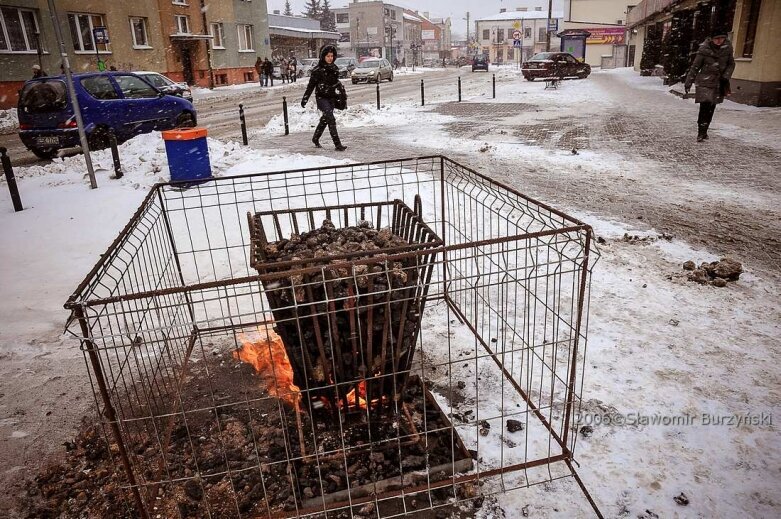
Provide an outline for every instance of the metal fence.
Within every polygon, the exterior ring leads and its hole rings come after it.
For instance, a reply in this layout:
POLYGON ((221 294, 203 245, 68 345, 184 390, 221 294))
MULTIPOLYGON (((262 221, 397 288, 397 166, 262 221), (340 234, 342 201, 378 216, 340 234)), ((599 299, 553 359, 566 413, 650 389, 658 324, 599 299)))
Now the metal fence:
POLYGON ((194 186, 158 184, 65 305, 71 312, 68 329, 80 339, 110 452, 126 486, 128 512, 142 516, 205 517, 399 516, 573 476, 599 514, 572 465, 577 437, 573 419, 581 402, 590 274, 596 258, 590 226, 441 156, 419 158, 221 178, 194 186), (327 252, 312 252, 320 238, 327 252), (269 254, 288 250, 269 265, 269 254))

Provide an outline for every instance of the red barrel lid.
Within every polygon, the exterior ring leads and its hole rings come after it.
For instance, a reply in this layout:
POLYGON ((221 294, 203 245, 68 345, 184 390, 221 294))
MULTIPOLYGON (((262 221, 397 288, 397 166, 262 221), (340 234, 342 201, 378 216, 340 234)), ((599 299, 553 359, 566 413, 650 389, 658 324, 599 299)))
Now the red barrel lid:
POLYGON ((199 128, 179 128, 171 130, 161 131, 163 140, 193 140, 206 137, 207 135, 207 128, 199 128))

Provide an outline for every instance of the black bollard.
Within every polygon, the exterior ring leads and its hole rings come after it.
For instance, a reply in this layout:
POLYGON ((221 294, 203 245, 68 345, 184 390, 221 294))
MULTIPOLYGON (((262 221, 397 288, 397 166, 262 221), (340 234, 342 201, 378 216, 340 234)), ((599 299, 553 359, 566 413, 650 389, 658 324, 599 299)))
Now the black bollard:
POLYGON ((425 106, 425 94, 424 81, 425 80, 421 79, 421 83, 420 87, 421 93, 421 106, 425 106))
POLYGON ((288 107, 286 99, 286 96, 283 96, 283 115, 284 121, 285 135, 289 135, 289 128, 288 111, 288 107))
POLYGON ((116 136, 112 128, 109 132, 109 141, 112 155, 113 163, 115 174, 114 178, 119 179, 123 177, 123 173, 119 155, 116 136))
POLYGON ((495 100, 496 96, 496 79, 495 74, 493 74, 492 79, 492 87, 493 97, 495 100))
POLYGON ((244 145, 248 145, 247 131, 246 127, 245 112, 244 114, 243 104, 239 104, 239 112, 241 127, 242 139, 244 145))
POLYGON ((461 88, 461 79, 459 75, 458 80, 458 102, 460 102, 462 101, 461 88))
POLYGON ((7 149, 4 147, 0 147, 0 158, 11 197, 15 212, 23 211, 23 207, 11 164, 10 158, 7 155, 7 149))
POLYGON ((380 95, 380 82, 379 78, 376 87, 376 96, 377 104, 377 108, 379 111, 381 106, 380 95))

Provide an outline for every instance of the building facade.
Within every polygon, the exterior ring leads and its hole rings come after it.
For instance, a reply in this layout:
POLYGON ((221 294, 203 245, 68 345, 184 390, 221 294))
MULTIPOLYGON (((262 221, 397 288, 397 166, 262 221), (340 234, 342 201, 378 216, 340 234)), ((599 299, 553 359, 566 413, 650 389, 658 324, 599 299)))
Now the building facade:
MULTIPOLYGON (((135 0, 131 2, 112 0, 57 0, 57 12, 72 69, 76 73, 98 70, 98 60, 118 70, 150 70, 164 73, 173 80, 206 87, 255 80, 254 63, 257 55, 271 54, 265 1, 259 0, 210 0, 205 10, 205 0, 135 0), (108 43, 96 41, 94 28, 105 27, 108 35, 108 43)), ((19 89, 32 74, 32 65, 39 64, 48 74, 57 75, 61 73, 61 60, 47 0, 0 0, 0 67, 4 71, 0 80, 0 108, 9 108, 16 105, 19 89)))
POLYGON ((569 0, 565 6, 565 20, 562 26, 564 30, 586 30, 590 35, 586 38, 585 53, 585 62, 593 66, 601 66, 602 56, 617 56, 620 62, 616 66, 625 66, 626 60, 626 22, 627 0, 569 0))
POLYGON ((691 62, 699 46, 713 30, 727 33, 734 49, 736 65, 731 81, 732 101, 759 106, 781 106, 781 55, 777 52, 781 38, 781 2, 777 0, 642 0, 626 15, 630 34, 630 54, 633 47, 635 55, 633 62, 635 70, 643 74, 651 74, 661 69, 671 82, 678 81, 691 62))
MULTIPOLYGON (((282 15, 276 11, 268 16, 269 31, 271 42, 271 56, 267 57, 285 58, 293 56, 300 58, 319 58, 319 52, 324 44, 337 44, 340 39, 340 33, 320 30, 320 21, 300 16, 290 16, 282 15)), ((263 58, 268 56, 259 56, 263 58)))
MULTIPOLYGON (((538 5, 530 10, 525 7, 519 7, 514 10, 501 9, 498 14, 481 18, 475 21, 475 35, 477 46, 477 53, 484 55, 493 63, 517 63, 527 59, 539 52, 544 52, 547 46, 548 28, 548 9, 538 5), (517 34, 519 45, 515 44, 517 34)), ((555 51, 559 50, 561 42, 556 33, 555 27, 561 27, 564 14, 560 11, 553 11, 552 20, 555 25, 550 35, 550 50, 555 51)))

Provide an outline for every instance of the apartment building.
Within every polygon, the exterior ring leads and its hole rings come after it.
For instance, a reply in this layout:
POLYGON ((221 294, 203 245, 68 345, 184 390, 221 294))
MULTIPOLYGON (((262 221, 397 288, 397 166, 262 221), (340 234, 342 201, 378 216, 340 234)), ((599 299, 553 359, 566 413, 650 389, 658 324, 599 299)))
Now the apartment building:
POLYGON ((565 19, 560 29, 569 32, 585 31, 587 34, 584 49, 562 49, 580 57, 584 57, 585 62, 593 66, 601 66, 602 56, 615 56, 615 66, 624 66, 626 62, 626 14, 628 4, 627 0, 569 0, 564 4, 565 14, 565 19))
POLYGON ((683 69, 687 66, 699 46, 714 29, 727 33, 734 49, 736 65, 731 82, 732 95, 730 99, 734 101, 759 106, 781 106, 781 57, 778 52, 778 43, 781 39, 781 0, 642 0, 627 14, 627 23, 630 30, 630 48, 635 47, 634 67, 638 72, 649 74, 658 64, 673 69, 675 64, 670 62, 670 56, 683 62, 683 69), (678 36, 671 46, 671 35, 678 36))
MULTIPOLYGON (((475 21, 477 53, 486 56, 493 63, 516 63, 524 60, 539 52, 545 51, 547 43, 548 23, 548 9, 540 5, 531 7, 519 7, 514 10, 501 9, 498 14, 480 18, 475 21), (514 36, 516 31, 520 37, 518 46, 516 46, 514 36)), ((550 50, 559 50, 561 42, 555 31, 551 31, 550 50)), ((552 18, 557 27, 562 27, 563 15, 562 11, 553 11, 552 18)))
MULTIPOLYGON (((98 60, 118 70, 151 70, 163 73, 175 80, 206 87, 255 80, 253 66, 257 55, 270 55, 266 3, 261 0, 210 0, 205 10, 205 0, 136 0, 129 2, 114 0, 56 0, 57 11, 72 69, 76 72, 98 71, 98 60), (106 27, 108 42, 96 40, 94 28, 106 27)), ((0 83, 0 108, 8 108, 16 105, 19 89, 32 74, 32 65, 39 64, 49 75, 61 74, 61 60, 47 0, 0 0, 0 68, 4 71, 0 83)))

